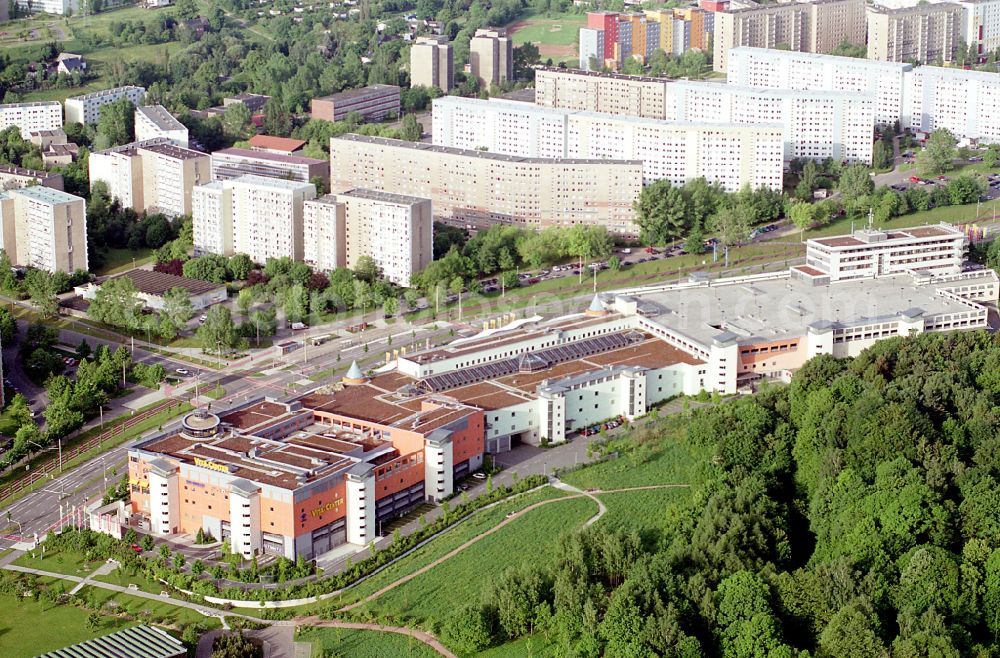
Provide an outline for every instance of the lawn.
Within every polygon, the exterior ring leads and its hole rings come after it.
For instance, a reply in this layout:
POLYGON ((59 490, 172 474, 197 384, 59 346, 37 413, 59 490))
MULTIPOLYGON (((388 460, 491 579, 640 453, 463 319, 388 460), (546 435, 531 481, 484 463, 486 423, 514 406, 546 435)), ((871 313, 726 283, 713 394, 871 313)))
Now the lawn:
POLYGON ((85 556, 79 552, 63 549, 52 549, 43 543, 38 549, 24 554, 14 562, 15 565, 56 573, 84 577, 88 575, 100 566, 105 561, 101 560, 86 560, 85 556), (48 548, 43 553, 42 548, 48 548))
POLYGON ((690 490, 686 488, 673 488, 597 494, 606 507, 607 512, 596 525, 612 529, 635 530, 641 533, 651 531, 655 534, 668 530, 674 520, 673 515, 677 505, 687 500, 690 490))
POLYGON ((189 624, 201 624, 207 627, 217 628, 222 627, 217 617, 207 617, 194 610, 163 602, 116 592, 93 586, 87 586, 80 591, 78 595, 101 604, 103 610, 110 612, 115 611, 128 613, 147 622, 172 626, 179 626, 189 624))
POLYGON ((540 501, 562 497, 566 495, 563 491, 550 487, 546 487, 541 490, 514 498, 492 508, 480 512, 448 530, 436 539, 371 577, 346 591, 337 604, 344 605, 369 595, 394 581, 423 567, 474 537, 495 526, 510 513, 520 510, 540 501))
MULTIPOLYGON (((957 223, 970 223, 975 221, 977 205, 980 205, 980 219, 990 219, 992 215, 992 202, 980 204, 970 204, 954 206, 946 206, 909 214, 894 218, 882 225, 881 228, 902 228, 942 222, 957 223)), ((850 233, 852 222, 850 218, 845 217, 825 226, 805 232, 805 239, 850 233)), ((864 218, 859 218, 854 220, 855 227, 860 227, 868 220, 864 218)))
POLYGON ((95 270, 94 273, 99 276, 117 274, 151 262, 154 258, 154 249, 146 248, 136 250, 111 248, 103 252, 105 262, 101 268, 95 270))
POLYGON ((226 396, 226 392, 225 388, 220 385, 216 385, 215 387, 201 394, 206 397, 210 398, 214 400, 219 400, 226 396))
POLYGON ((353 658, 436 658, 440 655, 428 646, 416 639, 396 633, 334 628, 313 628, 296 637, 296 642, 312 642, 312 656, 349 656, 353 658))
POLYGON ((52 604, 42 601, 36 602, 30 599, 19 601, 13 597, 0 595, 0 647, 0 652, 6 658, 27 658, 58 649, 132 626, 135 622, 105 617, 97 630, 91 630, 87 622, 89 612, 73 606, 52 604))
POLYGON ((158 594, 168 588, 161 582, 147 578, 141 575, 129 575, 123 572, 119 569, 115 569, 111 573, 94 577, 92 580, 120 586, 126 588, 133 584, 140 590, 149 593, 158 594))
POLYGON ((547 505, 531 512, 427 572, 388 592, 363 608, 399 621, 420 622, 445 620, 456 610, 468 603, 478 600, 486 583, 504 569, 521 565, 543 566, 556 560, 560 537, 575 531, 596 512, 596 504, 588 498, 575 498, 547 505))
MULTIPOLYGON (((609 446, 620 454, 617 458, 605 460, 562 475, 561 479, 579 488, 611 489, 663 484, 686 484, 692 481, 692 471, 709 458, 711 451, 696 447, 686 439, 685 428, 688 419, 682 417, 672 417, 652 424, 648 434, 642 429, 631 429, 626 438, 615 440, 609 446)), ((646 425, 643 420, 638 425, 646 425)))
POLYGON ((586 14, 567 13, 565 14, 553 14, 549 16, 542 14, 531 15, 520 18, 507 28, 513 31, 513 37, 515 45, 519 45, 529 42, 544 45, 568 45, 577 46, 579 29, 586 26, 586 14))

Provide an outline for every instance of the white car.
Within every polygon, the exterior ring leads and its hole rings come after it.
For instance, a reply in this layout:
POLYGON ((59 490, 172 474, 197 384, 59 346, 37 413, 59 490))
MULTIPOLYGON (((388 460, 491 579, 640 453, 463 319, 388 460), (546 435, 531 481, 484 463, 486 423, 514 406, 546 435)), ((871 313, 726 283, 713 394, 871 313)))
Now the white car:
POLYGON ((476 472, 472 474, 472 477, 479 480, 483 480, 486 479, 486 475, 484 473, 480 472, 476 472))
POLYGON ((191 374, 189 370, 182 368, 178 368, 174 371, 179 375, 184 376, 188 376, 191 374))

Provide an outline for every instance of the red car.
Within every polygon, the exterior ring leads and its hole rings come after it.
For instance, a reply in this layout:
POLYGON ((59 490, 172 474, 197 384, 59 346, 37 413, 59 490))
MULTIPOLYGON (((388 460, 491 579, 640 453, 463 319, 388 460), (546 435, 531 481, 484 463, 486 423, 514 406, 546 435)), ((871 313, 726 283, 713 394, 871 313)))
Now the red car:
POLYGON ((131 544, 129 548, 138 554, 142 554, 143 550, 141 546, 137 544, 131 544))
POLYGON ((921 181, 920 177, 914 176, 910 176, 908 180, 912 183, 917 183, 921 181))

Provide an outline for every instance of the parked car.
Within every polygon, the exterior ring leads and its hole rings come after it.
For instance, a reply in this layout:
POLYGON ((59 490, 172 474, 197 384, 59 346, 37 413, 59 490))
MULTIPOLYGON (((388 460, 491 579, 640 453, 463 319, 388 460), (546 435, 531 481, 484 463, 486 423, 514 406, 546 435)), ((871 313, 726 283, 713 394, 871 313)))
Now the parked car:
POLYGON ((921 179, 917 176, 910 176, 908 180, 912 183, 920 183, 921 179))
POLYGON ((186 377, 190 375, 191 373, 190 371, 184 368, 178 368, 175 370, 176 374, 186 377))
POLYGON ((472 477, 478 480, 485 480, 487 476, 482 472, 478 471, 474 473, 473 472, 472 477))
POLYGON ((293 322, 291 325, 291 329, 294 331, 304 330, 308 328, 308 326, 301 322, 293 322))

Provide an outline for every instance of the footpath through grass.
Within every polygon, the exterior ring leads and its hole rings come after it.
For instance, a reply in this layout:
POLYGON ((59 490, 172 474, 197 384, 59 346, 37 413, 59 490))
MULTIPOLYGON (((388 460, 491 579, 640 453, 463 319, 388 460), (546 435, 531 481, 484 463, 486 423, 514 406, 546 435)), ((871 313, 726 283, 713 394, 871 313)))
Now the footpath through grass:
POLYGON ((377 616, 417 623, 442 622, 465 604, 478 600, 490 578, 509 568, 524 564, 542 566, 556 559, 560 536, 577 531, 598 509, 593 500, 582 497, 553 503, 532 511, 427 572, 388 592, 359 610, 362 617, 367 609, 377 616))
POLYGON ((563 497, 567 494, 552 487, 546 487, 537 491, 508 500, 492 508, 475 514, 461 523, 450 528, 437 538, 366 580, 349 589, 334 603, 334 607, 340 607, 363 598, 396 581, 426 566, 471 539, 500 523, 508 514, 518 511, 538 502, 563 497))
POLYGON ((349 656, 353 658, 439 658, 439 654, 419 640, 396 633, 336 628, 312 628, 295 637, 297 642, 312 642, 312 656, 349 656))
POLYGON ((111 614, 126 613, 137 618, 140 623, 148 623, 178 627, 189 624, 199 624, 212 628, 221 628, 221 623, 217 617, 207 617, 194 610, 164 602, 117 592, 94 586, 86 586, 77 594, 86 600, 99 603, 103 612, 111 614))

